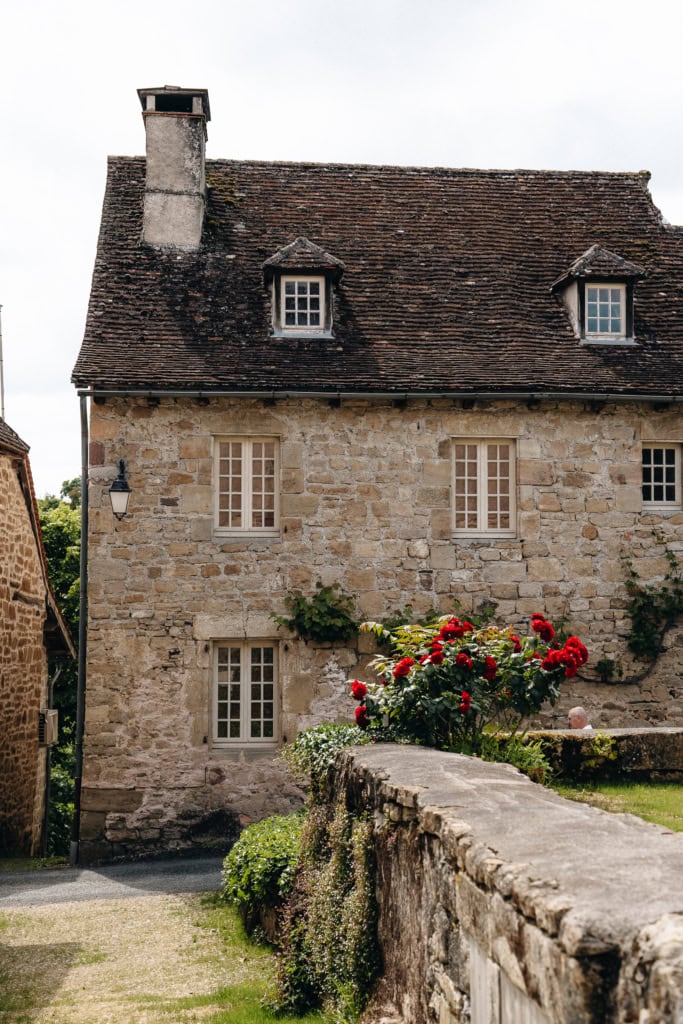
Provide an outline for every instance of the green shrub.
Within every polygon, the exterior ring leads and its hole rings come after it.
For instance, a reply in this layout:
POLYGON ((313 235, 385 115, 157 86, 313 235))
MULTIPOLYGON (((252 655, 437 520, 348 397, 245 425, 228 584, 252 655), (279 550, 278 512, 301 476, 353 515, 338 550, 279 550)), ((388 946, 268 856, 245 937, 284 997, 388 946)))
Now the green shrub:
POLYGON ((295 777, 303 781, 310 780, 311 792, 314 800, 322 797, 328 779, 334 767, 337 754, 343 747, 370 743, 372 738, 355 725, 328 723, 310 728, 299 733, 293 742, 284 748, 282 755, 295 777))
POLYGON ((236 905, 248 930, 253 930, 259 923, 262 909, 278 909, 291 890, 296 865, 300 850, 304 817, 300 812, 285 816, 276 815, 254 824, 245 829, 224 860, 221 895, 223 899, 236 905))
POLYGON ((543 741, 527 739, 523 736, 494 735, 483 736, 480 755, 483 760, 492 762, 509 763, 528 776, 534 781, 545 785, 549 784, 553 774, 551 764, 544 752, 543 741))

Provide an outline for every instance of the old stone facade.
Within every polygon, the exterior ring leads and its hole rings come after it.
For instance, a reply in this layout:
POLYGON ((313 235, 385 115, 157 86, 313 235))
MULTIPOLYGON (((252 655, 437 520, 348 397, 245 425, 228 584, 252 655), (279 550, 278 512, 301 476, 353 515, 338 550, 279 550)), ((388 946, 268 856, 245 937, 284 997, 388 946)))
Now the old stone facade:
POLYGON ((34 855, 41 840, 45 802, 45 775, 47 748, 39 746, 39 712, 48 706, 48 648, 54 648, 54 640, 45 635, 56 619, 61 638, 57 645, 72 653, 71 643, 49 591, 41 539, 27 458, 28 447, 0 419, 0 737, 0 775, 2 779, 2 798, 0 802, 0 851, 34 855))
POLYGON ((632 569, 646 582, 662 581, 683 542, 682 460, 683 340, 683 233, 664 222, 649 193, 647 173, 471 170, 206 160, 208 92, 167 86, 140 90, 147 157, 111 158, 84 341, 72 378, 90 412, 89 604, 82 855, 94 857, 204 842, 245 820, 293 806, 302 797, 275 757, 280 744, 307 725, 352 713, 345 680, 364 673, 371 646, 366 634, 347 648, 305 643, 275 628, 288 594, 335 582, 354 597, 359 618, 378 619, 410 606, 418 617, 433 609, 468 615, 495 601, 495 618, 523 627, 537 611, 581 634, 596 662, 613 661, 615 685, 603 683, 593 666, 536 725, 553 725, 578 701, 588 706, 594 725, 682 724, 683 702, 678 664, 683 635, 671 628, 656 666, 647 672, 627 655, 626 578, 632 569), (115 521, 106 496, 121 461, 133 495, 127 516, 115 521))
MULTIPOLYGON (((112 399, 91 406, 90 613, 83 840, 102 855, 124 852, 137 844, 184 845, 183 833, 222 808, 245 820, 291 808, 301 796, 273 757, 274 750, 227 749, 212 741, 212 660, 215 643, 230 640, 268 640, 277 648, 279 667, 277 742, 309 725, 353 715, 346 680, 364 671, 371 640, 337 649, 300 641, 276 627, 271 614, 284 612, 284 595, 336 582, 355 597, 359 618, 381 619, 411 604, 416 615, 458 607, 467 615, 493 600, 496 619, 526 630, 530 614, 540 609, 582 636, 590 647, 592 664, 605 655, 621 663, 627 678, 637 671, 626 650, 625 580, 629 564, 649 583, 668 571, 662 541, 680 551, 682 513, 644 515, 640 487, 641 439, 667 438, 680 429, 679 412, 629 404, 553 403, 529 410, 511 402, 483 402, 466 411, 448 400, 412 401, 397 409, 393 402, 282 400, 268 405, 256 400, 170 398, 159 401, 112 399), (217 438, 238 434, 276 437, 280 456, 280 529, 278 537, 240 540, 217 535, 215 530, 213 448, 217 438), (514 438, 517 458, 518 536, 511 540, 453 538, 451 514, 452 437, 514 438), (118 457, 125 458, 133 493, 128 516, 119 524, 113 519, 107 493, 118 457)), ((542 717, 546 725, 563 725, 568 707, 580 701, 588 705, 594 725, 683 724, 683 696, 675 631, 670 650, 643 681, 616 685, 568 680, 560 703, 542 717)))

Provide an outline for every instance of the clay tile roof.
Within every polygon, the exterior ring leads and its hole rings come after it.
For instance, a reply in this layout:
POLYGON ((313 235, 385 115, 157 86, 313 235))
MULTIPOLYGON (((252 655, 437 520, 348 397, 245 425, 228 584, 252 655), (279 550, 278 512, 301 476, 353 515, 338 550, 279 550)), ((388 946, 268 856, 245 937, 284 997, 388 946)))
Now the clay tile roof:
POLYGON ((202 245, 194 252, 159 249, 141 244, 145 158, 111 157, 84 341, 72 378, 78 387, 104 390, 161 390, 244 393, 515 394, 683 396, 683 230, 665 225, 649 194, 647 174, 570 171, 484 170, 211 160, 206 164, 207 204, 202 245), (593 246, 647 272, 634 285, 634 338, 627 357, 620 346, 583 346, 577 341, 565 306, 549 286, 593 246), (294 259, 313 259, 314 246, 344 263, 344 277, 332 287, 333 332, 330 338, 281 337, 273 333, 272 290, 264 280, 264 265, 274 258, 286 259, 289 239, 294 259))
POLYGON ((285 246, 264 262, 263 266, 266 273, 278 270, 297 270, 330 272, 336 280, 340 279, 344 270, 344 263, 327 252, 320 246, 313 243, 304 237, 298 237, 295 241, 285 246))
POLYGON ((553 284, 553 288, 559 287, 570 279, 601 278, 614 278, 619 280, 640 278, 646 276, 646 271, 641 267, 598 245, 594 244, 575 261, 561 278, 553 284))
POLYGON ((14 453, 25 454, 29 452, 29 447, 4 420, 0 418, 0 449, 10 450, 14 453))

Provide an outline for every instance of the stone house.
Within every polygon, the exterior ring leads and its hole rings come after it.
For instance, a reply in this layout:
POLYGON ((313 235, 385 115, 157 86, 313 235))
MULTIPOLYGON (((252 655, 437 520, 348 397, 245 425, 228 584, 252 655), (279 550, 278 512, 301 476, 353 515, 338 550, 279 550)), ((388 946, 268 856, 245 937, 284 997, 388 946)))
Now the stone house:
POLYGON ((82 857, 188 843, 233 818, 244 820, 287 809, 300 795, 275 757, 281 743, 312 722, 351 715, 346 679, 361 672, 365 647, 305 644, 275 627, 287 594, 337 582, 355 597, 360 618, 379 618, 403 609, 471 612, 493 599, 498 619, 526 628, 534 610, 562 620, 587 641, 594 662, 607 657, 622 666, 628 682, 607 686, 594 671, 575 681, 545 724, 562 723, 570 703, 586 702, 596 724, 683 723, 679 633, 668 633, 666 652, 644 678, 628 657, 625 579, 631 565, 645 581, 661 580, 682 541, 683 233, 665 223, 650 199, 647 173, 492 171, 205 160, 209 105, 206 90, 141 89, 147 158, 110 158, 86 333, 72 379, 89 409, 89 601, 82 857), (132 494, 127 516, 115 520, 106 495, 121 459, 132 494))
POLYGON ((29 448, 4 420, 0 419, 0 737, 0 774, 2 778, 2 798, 0 802, 0 851, 10 854, 35 855, 42 839, 45 808, 46 773, 50 746, 57 736, 56 712, 49 713, 49 674, 55 658, 76 656, 73 643, 49 585, 46 560, 28 456, 29 448))

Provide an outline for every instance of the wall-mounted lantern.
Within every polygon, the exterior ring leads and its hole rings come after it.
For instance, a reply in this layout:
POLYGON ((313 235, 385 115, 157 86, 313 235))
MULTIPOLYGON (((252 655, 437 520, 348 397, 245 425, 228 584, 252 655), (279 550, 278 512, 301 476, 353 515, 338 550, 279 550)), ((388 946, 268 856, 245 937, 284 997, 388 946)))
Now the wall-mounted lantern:
POLYGON ((124 460, 119 460, 119 472, 117 477, 113 482, 109 490, 109 495, 114 516, 120 521, 127 513, 131 493, 131 489, 125 477, 125 464, 124 460))

